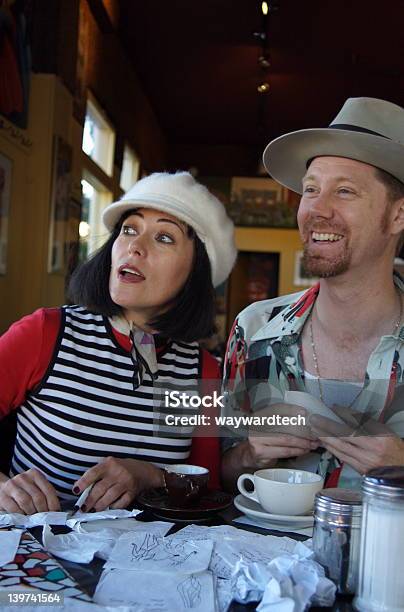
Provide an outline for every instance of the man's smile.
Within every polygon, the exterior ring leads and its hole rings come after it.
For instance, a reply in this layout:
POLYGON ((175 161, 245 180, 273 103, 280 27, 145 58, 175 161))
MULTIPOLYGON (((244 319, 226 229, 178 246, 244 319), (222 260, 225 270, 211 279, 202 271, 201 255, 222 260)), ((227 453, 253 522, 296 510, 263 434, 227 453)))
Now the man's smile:
POLYGON ((343 237, 342 235, 334 233, 324 233, 314 232, 314 230, 311 234, 311 237, 314 242, 336 242, 342 239, 343 237))

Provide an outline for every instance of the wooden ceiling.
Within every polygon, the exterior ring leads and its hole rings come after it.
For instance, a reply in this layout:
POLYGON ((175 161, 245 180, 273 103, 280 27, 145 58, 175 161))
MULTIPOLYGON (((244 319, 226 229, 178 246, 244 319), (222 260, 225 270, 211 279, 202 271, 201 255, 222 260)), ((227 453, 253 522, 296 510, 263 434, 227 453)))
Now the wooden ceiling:
POLYGON ((174 159, 186 154, 189 165, 202 164, 204 172, 229 173, 228 159, 233 159, 238 166, 231 174, 254 173, 253 166, 266 143, 278 135, 301 128, 326 126, 335 116, 345 99, 351 96, 370 96, 383 98, 404 106, 404 0, 277 0, 278 9, 270 12, 266 22, 266 33, 271 65, 267 72, 260 68, 261 42, 253 33, 263 31, 262 2, 255 0, 120 0, 120 35, 166 137, 174 159), (256 87, 265 80, 271 86, 268 94, 259 94, 256 87), (215 158, 215 151, 222 151, 223 164, 216 162, 210 167, 209 160, 215 158))

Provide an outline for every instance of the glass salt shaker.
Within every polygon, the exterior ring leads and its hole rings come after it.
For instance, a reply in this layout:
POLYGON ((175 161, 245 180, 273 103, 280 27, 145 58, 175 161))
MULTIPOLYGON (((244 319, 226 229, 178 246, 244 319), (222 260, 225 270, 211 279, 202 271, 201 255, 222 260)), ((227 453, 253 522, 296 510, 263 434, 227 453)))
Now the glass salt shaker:
POLYGON ((362 510, 362 495, 360 491, 340 488, 328 488, 316 494, 314 516, 313 549, 316 560, 325 568, 327 576, 336 584, 338 592, 342 594, 352 594, 356 591, 359 557, 360 533, 362 510))
POLYGON ((404 612, 404 582, 403 578, 404 564, 404 466, 390 466, 371 470, 363 478, 362 482, 363 500, 364 506, 363 510, 362 531, 360 548, 359 573, 357 595, 354 600, 354 607, 358 610, 365 612, 404 612))

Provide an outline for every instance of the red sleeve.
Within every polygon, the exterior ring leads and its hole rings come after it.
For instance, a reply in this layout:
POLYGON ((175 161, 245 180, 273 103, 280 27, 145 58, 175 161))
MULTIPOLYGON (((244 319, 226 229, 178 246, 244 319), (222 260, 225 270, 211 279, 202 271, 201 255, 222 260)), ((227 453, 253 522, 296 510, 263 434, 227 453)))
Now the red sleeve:
POLYGON ((0 338, 0 417, 4 417, 14 409, 18 408, 24 400, 27 392, 35 388, 43 378, 53 353, 60 326, 60 310, 56 308, 48 309, 42 308, 25 317, 12 325, 0 338))
MULTIPOLYGON (((13 324, 0 338, 0 418, 4 417, 14 409, 18 408, 24 401, 27 392, 35 388, 43 378, 53 355, 60 328, 61 312, 60 308, 41 308, 13 324)), ((120 344, 130 351, 130 339, 113 328, 114 334, 120 344)))
MULTIPOLYGON (((218 413, 218 409, 213 407, 211 408, 204 408, 203 413, 210 417, 210 426, 204 426, 196 427, 193 435, 191 453, 188 462, 191 464, 203 466, 210 470, 210 477, 209 486, 212 488, 220 488, 220 459, 221 461, 219 431, 214 418, 218 413)), ((207 350, 202 350, 201 354, 202 364, 201 379, 202 377, 202 394, 212 395, 215 390, 220 394, 221 380, 220 368, 216 359, 207 350)))

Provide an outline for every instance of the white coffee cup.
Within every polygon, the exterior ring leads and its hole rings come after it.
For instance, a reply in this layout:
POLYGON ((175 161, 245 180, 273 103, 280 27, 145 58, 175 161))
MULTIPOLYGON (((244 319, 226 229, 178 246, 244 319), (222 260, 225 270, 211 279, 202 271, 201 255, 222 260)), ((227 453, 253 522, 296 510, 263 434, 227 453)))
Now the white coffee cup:
POLYGON ((242 494, 258 503, 269 513, 281 515, 301 515, 309 513, 313 507, 316 493, 323 488, 324 480, 320 475, 310 472, 301 470, 280 468, 260 469, 253 474, 243 474, 238 478, 237 487, 242 494), (254 486, 254 492, 247 491, 245 487, 245 481, 250 481, 254 486))

